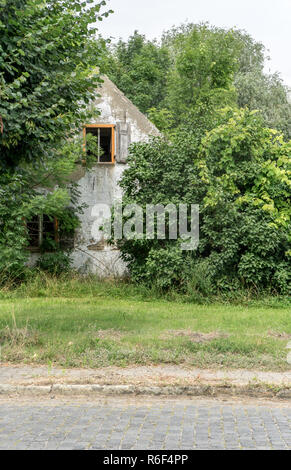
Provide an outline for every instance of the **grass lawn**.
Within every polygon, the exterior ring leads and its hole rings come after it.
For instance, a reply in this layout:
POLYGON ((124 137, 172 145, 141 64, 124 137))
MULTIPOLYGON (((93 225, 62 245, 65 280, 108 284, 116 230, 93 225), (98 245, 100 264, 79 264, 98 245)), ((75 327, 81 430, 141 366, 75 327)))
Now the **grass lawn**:
POLYGON ((111 365, 156 364, 160 363, 185 364, 204 368, 218 367, 241 368, 272 370, 291 370, 286 360, 287 353, 286 344, 291 338, 291 310, 289 306, 251 305, 247 306, 216 303, 208 305, 202 305, 157 299, 142 299, 123 290, 116 295, 116 290, 109 288, 94 292, 83 286, 83 291, 67 291, 52 292, 51 297, 45 289, 38 293, 39 297, 20 294, 0 296, 0 337, 2 362, 16 362, 53 364, 65 367, 90 367, 94 368, 111 365))

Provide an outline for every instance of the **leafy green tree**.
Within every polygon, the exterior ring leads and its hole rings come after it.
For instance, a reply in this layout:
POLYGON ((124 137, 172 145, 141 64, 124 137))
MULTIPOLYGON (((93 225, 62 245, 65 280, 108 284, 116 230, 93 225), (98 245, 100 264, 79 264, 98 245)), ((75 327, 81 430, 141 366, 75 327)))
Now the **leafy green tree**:
POLYGON ((162 47, 156 42, 147 41, 144 36, 135 31, 133 35, 129 38, 128 43, 120 40, 112 49, 112 53, 107 64, 107 73, 110 78, 142 112, 146 113, 151 107, 160 107, 165 97, 165 89, 167 77, 167 72, 169 68, 170 62, 168 51, 166 48, 162 47))
MULTIPOLYGON (((0 283, 5 281, 9 278, 20 278, 25 271, 25 265, 29 257, 28 247, 29 243, 29 234, 26 222, 32 221, 33 217, 47 215, 52 221, 55 217, 59 220, 58 229, 58 234, 61 242, 63 237, 73 233, 79 225, 78 215, 83 211, 85 205, 80 203, 78 186, 73 177, 78 165, 84 164, 83 139, 78 136, 73 139, 65 141, 63 146, 55 149, 55 154, 53 158, 39 164, 25 163, 14 172, 8 171, 0 173, 0 283)), ((49 250, 58 254, 52 253, 45 258, 47 262, 51 259, 51 264, 59 262, 58 272, 60 271, 61 261, 67 259, 69 267, 68 255, 61 253, 63 247, 55 243, 55 239, 51 240, 46 240, 40 248, 43 252, 49 245, 49 250)), ((88 136, 86 144, 92 156, 97 150, 97 144, 94 136, 88 136)), ((88 156, 85 167, 90 168, 94 160, 88 156)), ((45 263, 39 265, 43 267, 45 263)))
POLYGON ((164 35, 163 44, 171 50, 171 54, 173 66, 169 73, 167 101, 169 107, 176 115, 175 106, 184 121, 189 109, 191 113, 197 105, 201 108, 201 99, 218 107, 225 104, 231 104, 240 107, 247 107, 252 110, 259 109, 263 117, 265 126, 274 128, 283 132, 288 141, 291 135, 291 105, 288 99, 288 89, 283 83, 278 74, 264 74, 264 67, 268 58, 263 44, 255 41, 250 35, 243 31, 237 30, 226 30, 218 28, 212 28, 207 25, 188 24, 178 28, 174 28, 164 35), (183 78, 183 70, 192 70, 193 77, 183 78), (190 93, 199 98, 191 104, 190 93), (208 69, 204 67, 208 59, 208 69), (216 76, 220 66, 220 76, 216 76), (212 60, 207 53, 212 53, 212 60), (203 81, 207 82, 204 90, 203 81), (222 86, 218 87, 219 79, 222 86), (229 81, 224 80, 227 75, 229 81), (192 85, 194 92, 190 91, 192 85), (179 74, 179 66, 182 72, 179 74), (183 112, 182 106, 186 108, 183 112), (200 41, 202 46, 198 46, 200 41))
MULTIPOLYGON (((66 149, 62 148, 62 158, 49 159, 45 166, 41 165, 38 166, 27 164, 17 171, 13 172, 3 172, 0 176, 0 271, 1 275, 0 282, 4 282, 8 277, 20 277, 24 270, 24 266, 28 258, 28 233, 26 222, 37 216, 44 214, 48 216, 62 218, 71 202, 73 195, 73 202, 77 205, 77 197, 76 188, 72 186, 70 191, 69 183, 70 177, 75 168, 75 162, 77 158, 77 144, 68 143, 66 149)), ((78 154, 79 158, 82 153, 82 149, 80 145, 78 154)))
POLYGON ((124 93, 138 106, 141 111, 145 112, 161 131, 168 133, 179 125, 185 126, 189 122, 190 128, 194 116, 200 115, 202 121, 208 120, 207 116, 212 114, 215 109, 228 105, 260 110, 263 116, 265 126, 277 129, 289 139, 291 134, 291 105, 288 99, 288 91, 277 74, 269 75, 263 71, 267 59, 265 45, 256 41, 246 32, 235 29, 229 30, 212 27, 207 24, 198 24, 188 23, 165 32, 160 43, 147 41, 145 37, 135 32, 127 42, 121 41, 112 48, 113 52, 107 62, 108 75, 124 93))
MULTIPOLYGON (((149 143, 137 143, 132 146, 128 161, 129 168, 125 170, 121 182, 121 186, 123 190, 123 205, 135 203, 146 209, 146 204, 178 204, 193 201, 193 188, 198 191, 201 185, 197 179, 197 185, 192 185, 195 177, 195 169, 193 163, 193 145, 191 136, 185 134, 175 138, 171 141, 164 138, 155 138, 149 143)), ((167 288, 176 283, 181 283, 181 275, 184 262, 184 254, 180 249, 180 240, 148 240, 144 239, 134 240, 123 239, 118 244, 124 260, 128 263, 132 279, 138 282, 155 283, 162 288, 167 288)))
POLYGON ((241 108, 247 107, 251 110, 260 110, 265 126, 276 129, 283 133, 288 141, 291 136, 291 104, 288 98, 289 89, 284 84, 278 73, 272 74, 268 74, 264 72, 264 67, 269 59, 266 55, 266 50, 262 43, 254 41, 246 32, 235 31, 235 36, 236 40, 240 41, 242 46, 239 58, 239 69, 235 75, 234 83, 237 95, 237 105, 241 108))
POLYGON ((211 106, 221 107, 226 105, 235 103, 235 90, 233 85, 234 75, 238 68, 238 62, 239 48, 232 31, 227 32, 217 28, 211 28, 207 25, 194 26, 188 34, 177 34, 172 41, 173 63, 168 79, 166 103, 175 117, 176 123, 184 122, 186 116, 193 111, 196 107, 211 106))
POLYGON ((122 240, 119 244, 123 257, 128 262, 133 279, 166 288, 177 286, 184 291, 196 289, 206 295, 221 289, 226 291, 243 287, 269 288, 287 294, 290 284, 290 194, 291 178, 290 163, 291 143, 284 142, 282 136, 272 129, 264 128, 260 114, 246 110, 234 110, 227 108, 216 117, 216 126, 201 139, 197 139, 196 133, 178 131, 171 141, 164 138, 156 138, 151 143, 135 144, 131 149, 129 167, 124 173, 121 183, 124 193, 124 204, 137 203, 143 207, 147 204, 200 204, 200 243, 197 251, 183 252, 180 248, 180 240, 122 240))
POLYGON ((1 118, 0 135, 0 171, 9 168, 14 169, 21 161, 32 162, 54 158, 55 148, 78 129, 83 122, 87 113, 87 105, 92 97, 100 81, 98 69, 104 49, 104 41, 96 40, 96 23, 108 15, 108 11, 101 14, 101 8, 107 3, 103 0, 97 3, 89 0, 6 0, 0 0, 0 114, 1 118))
MULTIPOLYGON (((78 225, 77 213, 83 209, 78 203, 78 192, 75 184, 71 184, 71 175, 84 157, 81 140, 75 137, 81 126, 89 117, 88 104, 95 96, 97 87, 101 81, 98 69, 104 49, 104 41, 96 39, 96 22, 107 16, 109 12, 100 13, 106 1, 96 2, 88 0, 0 0, 0 185, 0 262, 1 282, 10 275, 17 276, 22 273, 28 257, 28 233, 25 221, 44 214, 52 218, 57 216, 60 221, 59 231, 78 225), (67 209, 74 205, 74 214, 67 209)), ((96 150, 96 142, 87 141, 93 155, 96 150)))
POLYGON ((284 142, 283 136, 274 130, 263 127, 261 118, 257 112, 245 110, 226 110, 223 114, 224 122, 208 133, 202 141, 199 160, 196 165, 200 170, 199 175, 206 188, 206 193, 203 199, 201 212, 204 223, 201 228, 202 240, 200 249, 202 256, 206 255, 212 274, 214 282, 221 287, 229 287, 233 282, 270 288, 287 293, 290 286, 290 226, 291 212, 290 205, 291 171, 290 164, 291 142, 284 142))
POLYGON ((291 138, 291 105, 288 99, 288 88, 283 83, 278 74, 265 75, 260 69, 253 69, 252 71, 237 74, 235 78, 235 84, 237 92, 239 107, 247 107, 252 110, 260 110, 264 120, 264 124, 269 127, 279 130, 284 134, 287 140, 291 138))
POLYGON ((247 73, 254 70, 259 70, 263 71, 266 59, 266 49, 264 45, 260 42, 256 41, 245 31, 234 29, 233 30, 234 41, 237 43, 239 52, 238 61, 238 73, 247 73))

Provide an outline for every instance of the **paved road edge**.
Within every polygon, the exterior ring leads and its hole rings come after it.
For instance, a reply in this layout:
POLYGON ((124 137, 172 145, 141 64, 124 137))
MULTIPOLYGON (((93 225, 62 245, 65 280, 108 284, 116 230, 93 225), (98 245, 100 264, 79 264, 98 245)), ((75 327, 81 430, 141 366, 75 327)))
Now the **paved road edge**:
POLYGON ((193 386, 147 386, 125 385, 110 385, 88 384, 84 385, 76 384, 71 385, 65 384, 56 384, 49 385, 18 385, 0 384, 0 395, 35 395, 39 396, 70 395, 118 395, 129 395, 168 396, 186 396, 217 397, 222 396, 235 397, 237 396, 244 397, 291 399, 291 387, 260 383, 239 386, 228 383, 214 385, 204 384, 200 384, 193 386))

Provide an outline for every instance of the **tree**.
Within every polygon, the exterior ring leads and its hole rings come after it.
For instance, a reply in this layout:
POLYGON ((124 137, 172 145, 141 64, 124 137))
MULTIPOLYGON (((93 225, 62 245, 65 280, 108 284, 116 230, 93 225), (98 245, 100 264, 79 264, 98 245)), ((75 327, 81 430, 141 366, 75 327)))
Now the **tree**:
MULTIPOLYGON (((9 276, 17 277, 22 274, 28 257, 28 232, 26 222, 35 216, 59 217, 59 231, 78 225, 77 213, 83 209, 78 203, 78 192, 70 177, 76 166, 84 157, 81 140, 76 136, 84 122, 90 117, 89 101, 96 96, 96 89, 101 80, 98 66, 102 61, 105 41, 97 40, 95 23, 107 16, 109 12, 101 13, 101 7, 106 5, 105 0, 94 4, 91 0, 10 0, 0 0, 0 192, 0 262, 1 282, 9 276), (74 207, 73 213, 69 207, 74 207)), ((92 137, 92 142, 87 142, 93 152, 97 149, 92 137)))
POLYGON ((233 282, 265 288, 267 287, 287 293, 291 274, 290 267, 290 228, 291 212, 289 199, 291 186, 290 158, 291 150, 291 142, 284 142, 283 136, 274 130, 263 127, 260 115, 256 111, 240 110, 224 110, 223 115, 223 122, 207 134, 202 141, 199 160, 196 166, 201 169, 199 174, 207 189, 203 201, 202 209, 203 225, 201 229, 202 236, 201 255, 206 256, 215 282, 222 287, 229 287, 233 282))
POLYGON ((265 45, 256 41, 244 31, 233 29, 229 30, 213 27, 208 24, 198 24, 188 23, 171 29, 163 34, 162 41, 147 41, 145 37, 135 32, 127 42, 121 41, 111 48, 110 58, 107 64, 109 76, 116 84, 139 108, 142 112, 146 112, 160 130, 167 133, 179 125, 191 124, 193 115, 200 115, 202 120, 207 119, 207 115, 215 109, 228 105, 260 110, 263 116, 265 126, 277 129, 289 139, 291 134, 291 105, 288 99, 288 89, 284 85, 278 74, 268 75, 263 70, 267 59, 265 45))
POLYGON ((135 144, 131 149, 129 167, 124 173, 121 183, 124 193, 124 204, 136 203, 143 207, 147 204, 200 204, 200 243, 197 251, 183 252, 180 248, 180 240, 121 240, 119 244, 123 257, 129 264, 130 271, 134 280, 156 285, 161 288, 178 287, 184 291, 198 289, 205 294, 221 290, 230 290, 246 287, 266 288, 287 294, 290 278, 290 198, 291 177, 290 164, 291 142, 285 142, 279 133, 262 125, 262 118, 255 112, 227 108, 218 113, 214 127, 202 139, 197 139, 194 126, 192 133, 178 131, 170 142, 165 138, 156 138, 151 143, 135 144))
MULTIPOLYGON (((193 145, 193 136, 188 133, 176 136, 170 141, 165 138, 155 138, 149 143, 137 143, 132 146, 128 160, 129 167, 124 172, 120 184, 123 190, 123 201, 124 205, 135 203, 145 210, 147 204, 171 204, 190 203, 197 200, 193 195, 193 189, 199 193, 201 186, 198 180, 193 184, 195 177, 195 170, 193 162, 193 148, 196 142, 195 135, 193 145)), ((154 283, 162 288, 168 288, 173 285, 181 283, 183 275, 185 260, 184 252, 180 250, 180 240, 153 240, 141 239, 129 240, 123 239, 118 244, 123 258, 128 264, 133 281, 151 284, 154 283)))
MULTIPOLYGON (((73 233, 75 228, 79 227, 79 220, 78 215, 83 211, 84 205, 79 203, 79 196, 78 185, 72 181, 72 175, 76 169, 76 163, 81 164, 84 158, 82 138, 76 137, 72 140, 68 140, 62 147, 55 149, 54 158, 46 161, 45 165, 38 165, 26 163, 12 173, 8 171, 0 173, 0 283, 5 281, 9 278, 18 278, 23 276, 25 264, 28 259, 29 233, 26 224, 36 216, 41 216, 45 215, 53 220, 58 218, 58 236, 60 240, 60 244, 55 243, 55 239, 49 241, 49 252, 60 252, 62 247, 62 237, 73 233)), ((92 157, 88 157, 86 165, 89 169, 93 161, 93 156, 97 149, 97 144, 93 136, 88 136, 86 144, 92 157)), ((47 247, 45 243, 40 248, 43 252, 47 247)), ((56 263, 56 258, 52 254, 53 262, 56 263)), ((60 260, 64 263, 64 257, 59 256, 60 260)))
POLYGON ((83 122, 87 112, 87 105, 93 96, 100 81, 98 67, 101 61, 105 41, 96 40, 96 22, 107 16, 109 12, 101 13, 101 8, 107 3, 103 0, 93 4, 92 0, 8 0, 0 0, 0 112, 2 127, 0 134, 0 172, 8 168, 13 169, 22 162, 34 162, 54 158, 55 149, 67 138, 75 133, 83 122))
POLYGON ((261 69, 256 69, 243 73, 238 73, 235 78, 235 85, 237 92, 237 101, 239 107, 247 107, 252 110, 260 110, 266 126, 276 129, 282 132, 287 140, 291 138, 291 105, 288 99, 288 88, 283 83, 279 75, 275 74, 268 75, 263 73, 261 69))
POLYGON ((161 46, 155 41, 147 41, 144 36, 135 31, 133 35, 125 42, 120 40, 117 44, 113 46, 110 58, 107 64, 107 73, 110 78, 142 112, 146 113, 151 107, 160 107, 165 97, 165 90, 167 78, 167 74, 170 64, 169 55, 167 49, 161 46))
POLYGON ((176 124, 183 122, 186 116, 197 107, 209 106, 222 107, 226 105, 235 103, 235 90, 233 84, 234 75, 238 67, 239 46, 232 31, 227 32, 218 28, 211 28, 207 25, 193 25, 190 31, 185 34, 176 34, 172 40, 172 50, 173 64, 168 78, 166 104, 175 117, 176 124))
POLYGON ((276 129, 283 133, 288 141, 291 136, 291 104, 288 95, 290 90, 284 84, 278 73, 268 74, 264 72, 264 68, 269 57, 266 57, 266 51, 263 44, 256 42, 247 34, 239 31, 235 31, 236 39, 240 41, 242 45, 241 53, 239 59, 239 69, 235 75, 234 83, 237 94, 237 105, 241 108, 247 107, 251 110, 260 110, 265 126, 276 129))

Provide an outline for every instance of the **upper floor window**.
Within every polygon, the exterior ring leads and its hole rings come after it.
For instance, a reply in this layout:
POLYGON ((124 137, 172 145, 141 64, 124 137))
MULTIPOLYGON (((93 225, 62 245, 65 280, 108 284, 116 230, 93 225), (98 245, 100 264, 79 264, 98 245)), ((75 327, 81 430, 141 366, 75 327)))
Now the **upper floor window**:
POLYGON ((108 124, 91 124, 85 126, 84 131, 84 135, 85 145, 86 147, 86 138, 88 134, 94 135, 97 139, 98 148, 97 153, 97 159, 98 163, 115 163, 115 126, 108 124))

